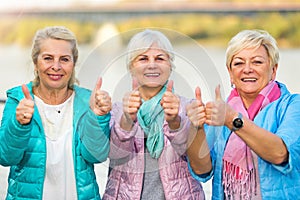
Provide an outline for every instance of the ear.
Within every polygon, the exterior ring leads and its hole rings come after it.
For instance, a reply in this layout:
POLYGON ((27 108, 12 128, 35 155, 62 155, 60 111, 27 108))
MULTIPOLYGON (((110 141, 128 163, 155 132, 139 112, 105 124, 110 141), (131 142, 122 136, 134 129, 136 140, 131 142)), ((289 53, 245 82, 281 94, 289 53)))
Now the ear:
POLYGON ((230 78, 230 82, 232 86, 234 84, 233 81, 232 69, 228 67, 227 68, 230 78))
POLYGON ((37 76, 38 76, 38 69, 36 63, 34 66, 34 75, 37 76))
POLYGON ((168 77, 170 78, 171 75, 173 71, 174 65, 171 61, 169 61, 170 65, 169 72, 167 73, 169 73, 168 77))
POLYGON ((174 63, 172 61, 168 61, 170 62, 170 73, 172 73, 172 72, 175 67, 174 63))
POLYGON ((277 72, 278 66, 278 64, 275 64, 272 69, 271 79, 274 80, 275 80, 277 72))
POLYGON ((132 90, 138 90, 139 86, 137 79, 134 77, 132 77, 132 90))
POLYGON ((130 65, 128 69, 131 76, 133 79, 135 76, 135 71, 132 65, 130 65))

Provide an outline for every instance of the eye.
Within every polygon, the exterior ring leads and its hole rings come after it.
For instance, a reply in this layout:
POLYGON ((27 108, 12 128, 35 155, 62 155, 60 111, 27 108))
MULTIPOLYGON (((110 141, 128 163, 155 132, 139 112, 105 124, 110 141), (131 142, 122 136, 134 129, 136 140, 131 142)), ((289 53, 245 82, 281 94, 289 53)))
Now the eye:
POLYGON ((72 61, 71 60, 71 58, 67 57, 62 57, 60 60, 65 63, 72 61))
POLYGON ((166 59, 165 57, 157 57, 156 60, 163 61, 167 60, 166 59))
POLYGON ((52 59, 53 58, 49 56, 45 56, 44 58, 43 56, 43 60, 47 61, 51 61, 52 59))
POLYGON ((144 61, 142 60, 147 60, 147 58, 146 57, 142 57, 137 60, 144 61))
POLYGON ((231 65, 236 66, 240 66, 244 64, 243 62, 233 62, 233 64, 231 65))
POLYGON ((257 60, 255 60, 254 59, 253 64, 258 65, 263 64, 263 61, 257 60))
POLYGON ((137 58, 136 61, 139 62, 144 62, 148 60, 149 59, 145 56, 141 56, 137 58))

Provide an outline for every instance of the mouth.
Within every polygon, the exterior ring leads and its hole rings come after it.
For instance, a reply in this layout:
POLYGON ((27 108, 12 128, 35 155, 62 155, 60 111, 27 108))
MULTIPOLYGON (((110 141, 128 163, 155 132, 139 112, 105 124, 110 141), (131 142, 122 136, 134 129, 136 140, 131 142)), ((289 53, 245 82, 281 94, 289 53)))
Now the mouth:
POLYGON ((53 80, 58 80, 62 78, 63 76, 64 75, 54 74, 48 74, 49 77, 53 80))
POLYGON ((144 76, 147 77, 159 77, 160 75, 160 73, 145 73, 144 76))
POLYGON ((242 78, 241 81, 246 82, 256 82, 257 80, 257 78, 242 78))

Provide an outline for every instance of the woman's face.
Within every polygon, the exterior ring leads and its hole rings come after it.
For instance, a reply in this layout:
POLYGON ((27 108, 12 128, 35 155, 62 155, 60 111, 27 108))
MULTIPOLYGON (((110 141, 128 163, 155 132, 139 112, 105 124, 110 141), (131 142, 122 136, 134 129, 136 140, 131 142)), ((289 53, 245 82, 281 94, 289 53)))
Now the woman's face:
POLYGON ((257 49, 253 48, 244 49, 234 56, 231 63, 231 68, 228 69, 230 76, 232 82, 235 86, 242 98, 255 98, 259 93, 271 80, 275 80, 277 68, 277 66, 270 66, 270 62, 269 57, 266 50, 263 45, 257 49))
POLYGON ((158 48, 156 44, 154 44, 145 52, 137 56, 132 63, 131 69, 131 73, 133 77, 137 79, 139 85, 145 88, 157 88, 159 91, 164 84, 165 84, 169 77, 171 72, 171 64, 169 60, 169 56, 162 50, 158 48))
POLYGON ((45 87, 50 90, 59 90, 68 87, 68 83, 71 78, 74 68, 74 64, 72 52, 71 45, 68 41, 51 39, 47 39, 42 42, 40 48, 40 52, 38 56, 36 67, 40 80, 41 87, 45 87))

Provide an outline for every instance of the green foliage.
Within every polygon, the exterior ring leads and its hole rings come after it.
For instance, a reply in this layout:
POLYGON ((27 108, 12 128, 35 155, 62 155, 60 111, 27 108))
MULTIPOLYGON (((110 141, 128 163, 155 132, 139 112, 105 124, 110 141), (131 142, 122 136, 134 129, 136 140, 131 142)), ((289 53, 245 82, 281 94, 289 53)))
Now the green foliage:
POLYGON ((19 19, 8 18, 4 18, 0 19, 0 44, 17 44, 21 46, 27 46, 31 45, 34 36, 36 31, 43 28, 47 26, 64 26, 68 28, 76 34, 79 43, 88 43, 93 40, 93 36, 97 28, 97 24, 79 22, 74 20, 54 19, 41 19, 28 17, 21 20, 19 19))
MULTIPOLYGON (((155 27, 170 29, 175 30, 188 36, 202 43, 210 45, 226 46, 229 39, 239 31, 243 29, 262 29, 266 30, 276 38, 281 47, 300 47, 300 13, 296 12, 286 13, 269 12, 271 13, 260 13, 246 15, 224 14, 184 14, 180 13, 176 14, 165 14, 158 16, 146 16, 138 18, 125 20, 121 22, 114 22, 119 32, 125 32, 133 29, 155 27)), ((37 30, 46 26, 60 25, 65 26, 75 33, 80 44, 92 43, 96 37, 96 33, 103 24, 99 22, 87 22, 76 20, 52 18, 53 19, 26 17, 16 19, 11 17, 2 17, 0 20, 0 44, 17 44, 23 46, 27 46, 31 45, 32 39, 37 30)), ((125 38, 127 41, 129 38, 125 38)))
POLYGON ((281 47, 291 47, 300 48, 300 42, 299 38, 300 30, 300 13, 286 13, 282 14, 277 12, 271 12, 269 13, 263 13, 248 15, 236 15, 232 14, 228 15, 220 14, 213 15, 205 14, 166 15, 149 18, 144 18, 132 20, 118 24, 119 29, 122 31, 145 27, 151 27, 170 28, 187 35, 200 42, 211 45, 226 46, 231 37, 243 29, 263 29, 267 31, 275 37, 281 47))

